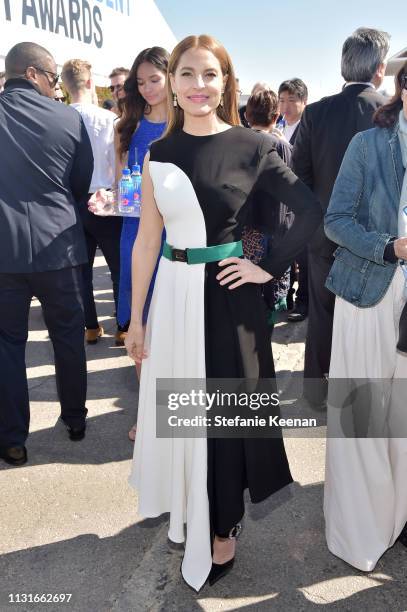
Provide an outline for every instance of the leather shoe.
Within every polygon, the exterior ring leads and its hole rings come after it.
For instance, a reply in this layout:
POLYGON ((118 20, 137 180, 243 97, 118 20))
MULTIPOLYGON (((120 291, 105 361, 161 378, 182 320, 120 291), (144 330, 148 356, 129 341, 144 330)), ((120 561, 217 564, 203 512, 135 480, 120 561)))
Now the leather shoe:
POLYGON ((118 328, 115 334, 115 345, 118 346, 124 346, 125 342, 125 339, 127 335, 127 332, 119 329, 120 328, 118 328))
POLYGON ((17 447, 0 448, 0 458, 2 459, 7 463, 14 466, 20 466, 26 463, 28 458, 27 457, 27 452, 25 446, 15 446, 17 447))
POLYGON ((212 586, 231 571, 233 567, 235 558, 233 558, 226 562, 221 564, 212 563, 211 569, 208 578, 209 585, 212 586))
POLYGON ((308 314, 308 310, 307 306, 300 305, 296 305, 292 311, 288 314, 287 319, 288 321, 293 322, 299 322, 304 321, 308 314))
POLYGON ((74 427, 65 422, 65 421, 61 416, 61 419, 67 429, 70 440, 74 441, 78 441, 82 440, 85 436, 86 430, 86 422, 84 425, 79 427, 77 426, 74 427))
POLYGON ((96 344, 99 338, 104 334, 104 330, 103 327, 99 326, 98 328, 94 329, 86 329, 85 334, 85 338, 87 343, 90 344, 96 344))

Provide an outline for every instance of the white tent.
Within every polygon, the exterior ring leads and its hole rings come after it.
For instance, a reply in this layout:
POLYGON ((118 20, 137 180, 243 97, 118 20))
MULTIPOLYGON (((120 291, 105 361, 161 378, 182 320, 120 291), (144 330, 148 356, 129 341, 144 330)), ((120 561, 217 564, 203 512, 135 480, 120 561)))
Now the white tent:
POLYGON ((60 67, 67 59, 76 58, 85 59, 91 62, 96 84, 107 85, 107 77, 113 67, 122 66, 130 68, 137 54, 144 48, 156 45, 164 47, 171 52, 177 41, 175 37, 153 0, 0 0, 0 70, 3 69, 5 56, 10 48, 20 41, 32 41, 45 47, 51 52, 60 67))
POLYGON ((389 58, 387 65, 386 71, 386 75, 396 75, 398 72, 407 61, 407 47, 402 50, 393 56, 389 58))

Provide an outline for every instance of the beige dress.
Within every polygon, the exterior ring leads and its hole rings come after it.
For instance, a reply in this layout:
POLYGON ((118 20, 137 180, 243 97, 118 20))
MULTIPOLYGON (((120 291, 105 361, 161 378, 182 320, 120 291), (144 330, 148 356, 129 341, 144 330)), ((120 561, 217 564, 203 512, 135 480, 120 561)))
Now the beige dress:
POLYGON ((407 376, 407 355, 397 351, 398 325, 404 302, 404 278, 402 270, 398 267, 391 284, 382 300, 371 308, 358 308, 337 296, 335 306, 328 401, 328 429, 324 507, 328 548, 334 554, 360 570, 372 571, 383 553, 393 545, 407 521, 407 376), (345 388, 348 384, 359 385, 359 396, 345 388), (366 437, 353 437, 355 433, 366 437), (367 378, 372 384, 366 386, 367 378))

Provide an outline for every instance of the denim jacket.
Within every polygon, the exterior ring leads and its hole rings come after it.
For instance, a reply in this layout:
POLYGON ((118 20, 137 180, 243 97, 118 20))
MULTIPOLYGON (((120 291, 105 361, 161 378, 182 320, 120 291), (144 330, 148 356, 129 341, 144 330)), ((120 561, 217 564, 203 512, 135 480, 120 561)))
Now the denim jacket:
POLYGON ((338 296, 359 307, 370 307, 379 302, 384 295, 392 280, 397 264, 388 262, 383 259, 385 245, 393 238, 398 237, 398 213, 404 174, 397 124, 391 128, 375 128, 356 134, 349 145, 340 169, 325 218, 325 232, 328 238, 339 245, 334 254, 335 260, 326 281, 326 287, 338 296))

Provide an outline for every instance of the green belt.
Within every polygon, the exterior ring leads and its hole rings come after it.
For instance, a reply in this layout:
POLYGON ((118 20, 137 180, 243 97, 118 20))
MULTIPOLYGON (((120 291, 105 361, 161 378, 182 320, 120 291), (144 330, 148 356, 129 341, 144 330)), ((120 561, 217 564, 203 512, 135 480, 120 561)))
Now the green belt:
POLYGON ((172 247, 166 242, 164 242, 162 255, 171 261, 179 261, 191 264, 206 263, 219 261, 228 257, 239 257, 243 255, 242 241, 235 242, 207 247, 197 248, 177 249, 172 247))

